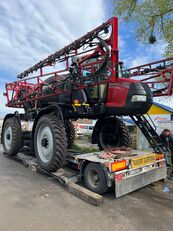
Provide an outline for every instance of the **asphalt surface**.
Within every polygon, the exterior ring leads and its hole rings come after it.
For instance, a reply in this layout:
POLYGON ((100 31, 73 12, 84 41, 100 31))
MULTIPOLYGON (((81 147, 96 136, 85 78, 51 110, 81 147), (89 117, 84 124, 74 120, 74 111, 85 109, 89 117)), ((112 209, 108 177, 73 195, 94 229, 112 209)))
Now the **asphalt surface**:
POLYGON ((113 230, 139 231, 146 230, 161 230, 168 231, 173 229, 173 183, 167 183, 171 191, 168 193, 163 193, 163 183, 160 183, 153 186, 146 187, 116 200, 112 191, 104 195, 104 204, 98 207, 89 204, 81 200, 64 190, 62 186, 45 176, 37 174, 26 168, 21 164, 2 155, 2 151, 0 151, 0 231, 54 231, 69 230, 67 231, 78 230, 90 231, 113 230))

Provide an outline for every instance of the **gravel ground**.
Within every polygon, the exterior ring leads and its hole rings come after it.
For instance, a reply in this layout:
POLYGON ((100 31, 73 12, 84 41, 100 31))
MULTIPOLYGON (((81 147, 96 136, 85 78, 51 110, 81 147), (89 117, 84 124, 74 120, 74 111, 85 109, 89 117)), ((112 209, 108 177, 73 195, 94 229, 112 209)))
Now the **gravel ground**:
POLYGON ((162 230, 167 231, 172 230, 173 220, 173 186, 172 181, 166 184, 170 189, 170 193, 163 193, 163 183, 154 184, 153 186, 149 186, 118 199, 114 198, 113 192, 107 193, 104 197, 104 204, 99 207, 93 206, 81 200, 67 192, 58 184, 45 176, 39 175, 26 168, 21 164, 16 162, 13 160, 3 156, 1 149, 0 154, 0 231, 18 231, 22 230, 29 231, 46 231, 50 230, 54 231, 69 230, 67 231, 80 230, 90 231, 113 230, 140 231, 145 230, 149 231, 158 230, 162 230))

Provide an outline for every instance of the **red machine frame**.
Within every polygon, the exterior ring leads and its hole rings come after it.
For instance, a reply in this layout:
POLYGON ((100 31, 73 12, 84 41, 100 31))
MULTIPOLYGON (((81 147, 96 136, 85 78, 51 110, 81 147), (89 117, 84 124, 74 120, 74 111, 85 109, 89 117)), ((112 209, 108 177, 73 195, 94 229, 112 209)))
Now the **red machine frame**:
POLYGON ((173 57, 171 57, 158 61, 142 65, 134 67, 128 69, 123 71, 124 78, 125 76, 129 78, 140 77, 137 79, 141 81, 147 83, 151 89, 154 97, 163 96, 168 96, 172 95, 173 85, 173 57))
MULTIPOLYGON (((93 76, 93 81, 90 81, 89 86, 97 85, 111 82, 115 82, 118 75, 118 20, 115 16, 103 24, 70 44, 62 49, 49 56, 32 67, 17 76, 21 80, 10 83, 6 83, 6 91, 5 95, 7 98, 7 102, 6 106, 11 107, 19 108, 23 108, 23 104, 30 101, 33 105, 37 100, 64 93, 70 90, 61 90, 58 85, 59 74, 63 74, 69 71, 70 63, 70 59, 75 56, 82 57, 82 62, 79 61, 78 63, 80 70, 81 78, 75 86, 72 87, 75 89, 80 89, 87 88, 88 84, 83 83, 82 76, 82 71, 87 65, 91 72, 93 72, 94 67, 102 62, 102 59, 95 62, 91 62, 88 64, 81 64, 85 61, 88 60, 96 54, 99 53, 103 56, 108 52, 103 49, 104 48, 99 45, 99 41, 94 47, 91 43, 98 37, 103 35, 107 36, 104 40, 109 47, 109 59, 112 62, 110 67, 106 67, 108 72, 111 74, 105 75, 105 79, 96 81, 93 76), (56 90, 52 93, 44 95, 42 93, 42 87, 47 84, 44 82, 47 77, 53 77, 57 83, 56 90), (45 71, 46 68, 59 63, 65 65, 65 68, 53 72, 45 71), (25 93, 25 99, 19 101, 19 95, 22 89, 25 93), (39 74, 35 76, 31 77, 26 77, 29 75, 39 70, 39 74), (107 35, 110 30, 111 27, 111 32, 109 37, 107 35), (86 45, 90 48, 85 50, 84 50, 86 45), (83 48, 83 51, 80 50, 83 48)), ((84 79, 87 80, 87 77, 84 79)))
MULTIPOLYGON (((62 49, 49 56, 32 67, 17 76, 21 80, 6 84, 6 91, 5 95, 7 98, 7 102, 6 107, 23 108, 23 105, 27 102, 31 102, 33 107, 38 100, 52 96, 62 94, 69 91, 69 89, 61 89, 58 83, 60 76, 69 72, 70 64, 70 60, 73 56, 79 58, 78 64, 80 77, 77 83, 73 85, 73 89, 82 89, 97 85, 116 82, 119 74, 118 69, 119 62, 118 57, 118 18, 113 17, 103 24, 70 44, 62 49), (99 53, 102 59, 104 55, 108 55, 111 64, 106 66, 107 73, 104 74, 104 78, 96 79, 93 77, 91 82, 91 77, 85 77, 85 83, 81 72, 86 68, 88 68, 92 74, 96 66, 101 64, 103 60, 99 60, 90 62, 88 64, 83 62, 91 59, 95 55, 99 53), (42 88, 46 85, 45 79, 50 77, 54 78, 56 85, 51 93, 47 94, 42 94, 42 88), (98 36, 100 36, 109 47, 109 51, 103 49, 98 41, 93 45, 95 40, 98 40, 98 36), (61 64, 61 69, 54 71, 47 71, 46 68, 54 65, 61 64), (36 71, 39 71, 39 75, 27 77, 36 71), (22 91, 26 93, 24 98, 19 97, 22 91), (105 38, 101 37, 104 33, 105 38), (86 85, 87 79, 90 80, 86 85), (62 64, 66 67, 62 68, 62 64), (111 34, 108 36, 108 31, 111 34)), ((127 69, 123 71, 123 77, 130 78, 134 78, 139 77, 139 80, 148 84, 152 91, 154 97, 161 96, 168 96, 172 94, 173 82, 173 57, 127 69)), ((51 86, 49 86, 50 90, 51 86)))

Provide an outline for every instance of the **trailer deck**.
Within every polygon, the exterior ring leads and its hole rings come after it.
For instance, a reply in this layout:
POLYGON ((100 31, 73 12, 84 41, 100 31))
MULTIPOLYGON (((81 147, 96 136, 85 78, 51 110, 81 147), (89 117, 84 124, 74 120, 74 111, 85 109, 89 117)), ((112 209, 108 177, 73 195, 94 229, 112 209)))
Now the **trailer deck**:
POLYGON ((103 203, 103 196, 100 195, 85 188, 83 180, 83 168, 86 163, 97 163, 105 169, 105 174, 107 179, 107 183, 109 187, 114 187, 115 194, 115 198, 125 195, 129 193, 138 189, 167 177, 167 170, 163 154, 158 154, 146 152, 147 151, 131 150, 130 149, 126 151, 116 150, 115 149, 114 153, 98 152, 85 154, 81 154, 73 151, 67 153, 66 162, 65 166, 54 173, 48 172, 41 168, 37 161, 37 159, 33 156, 22 153, 18 153, 13 159, 22 163, 33 171, 50 177, 60 183, 66 190, 85 201, 92 204, 97 206, 103 203), (128 168, 122 168, 125 162, 128 168), (114 171, 110 170, 115 167, 114 171), (116 166, 113 164, 119 164, 116 166))

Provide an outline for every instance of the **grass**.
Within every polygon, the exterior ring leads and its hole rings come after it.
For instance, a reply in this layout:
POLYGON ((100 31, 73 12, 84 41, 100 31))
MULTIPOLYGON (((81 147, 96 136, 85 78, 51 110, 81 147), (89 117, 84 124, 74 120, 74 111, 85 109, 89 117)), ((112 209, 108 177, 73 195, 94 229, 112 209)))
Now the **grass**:
POLYGON ((99 149, 98 148, 90 147, 82 147, 76 144, 74 144, 71 149, 71 150, 76 151, 77 151, 83 154, 86 153, 90 153, 99 151, 99 149))

